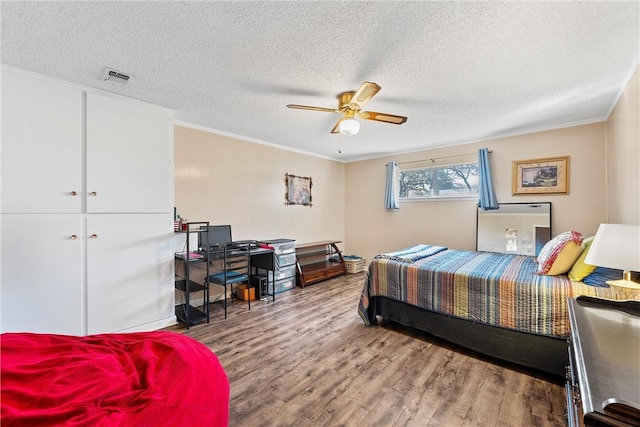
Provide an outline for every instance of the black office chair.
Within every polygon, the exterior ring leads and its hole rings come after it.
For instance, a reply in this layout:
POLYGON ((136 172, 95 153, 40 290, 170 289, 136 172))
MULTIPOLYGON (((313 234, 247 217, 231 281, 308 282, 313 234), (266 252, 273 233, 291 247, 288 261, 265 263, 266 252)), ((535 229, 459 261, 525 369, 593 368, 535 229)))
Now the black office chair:
POLYGON ((232 303, 234 298, 234 285, 238 284, 246 283, 247 289, 247 296, 249 311, 251 308, 251 286, 250 284, 251 270, 250 258, 251 254, 251 245, 239 247, 233 244, 227 245, 217 253, 220 258, 216 258, 216 253, 213 253, 214 268, 216 268, 215 261, 218 260, 221 264, 218 268, 218 272, 208 276, 205 280, 209 284, 213 283, 224 287, 224 299, 223 303, 225 318, 227 318, 227 300, 229 295, 232 303), (228 295, 227 290, 230 291, 228 295))

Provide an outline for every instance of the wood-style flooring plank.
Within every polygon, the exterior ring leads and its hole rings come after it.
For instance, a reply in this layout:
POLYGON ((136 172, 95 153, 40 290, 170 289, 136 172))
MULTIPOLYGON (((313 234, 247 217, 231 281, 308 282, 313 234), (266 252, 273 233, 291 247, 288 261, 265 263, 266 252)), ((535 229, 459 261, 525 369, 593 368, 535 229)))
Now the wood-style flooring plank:
POLYGON ((564 387, 559 380, 474 353, 422 332, 390 322, 376 327, 366 327, 357 314, 357 307, 365 276, 361 273, 337 278, 277 295, 275 301, 253 301, 250 312, 246 302, 237 300, 228 306, 228 319, 223 319, 223 311, 219 303, 213 304, 211 323, 193 326, 187 331, 181 324, 166 329, 188 335, 204 343, 216 353, 230 380, 230 426, 504 426, 549 426, 564 425, 564 387))

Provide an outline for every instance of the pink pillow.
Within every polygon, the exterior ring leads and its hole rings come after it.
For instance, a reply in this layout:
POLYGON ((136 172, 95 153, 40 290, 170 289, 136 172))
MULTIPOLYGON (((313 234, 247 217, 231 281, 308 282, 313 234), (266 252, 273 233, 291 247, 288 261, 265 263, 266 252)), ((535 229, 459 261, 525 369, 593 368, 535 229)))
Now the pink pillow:
POLYGON ((583 237, 581 233, 573 231, 569 231, 560 234, 547 243, 540 252, 537 259, 538 265, 536 273, 543 275, 555 275, 567 273, 579 257, 583 249, 582 245, 583 237))

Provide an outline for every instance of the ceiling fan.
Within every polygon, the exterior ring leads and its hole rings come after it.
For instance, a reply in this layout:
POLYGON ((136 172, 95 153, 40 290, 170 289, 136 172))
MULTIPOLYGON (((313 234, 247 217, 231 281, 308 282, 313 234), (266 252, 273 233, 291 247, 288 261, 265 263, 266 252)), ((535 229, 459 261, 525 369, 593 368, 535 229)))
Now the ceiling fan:
POLYGON ((363 105, 367 102, 380 91, 381 87, 375 83, 371 82, 364 82, 356 92, 343 92, 337 96, 338 102, 338 108, 336 109, 292 104, 287 104, 287 108, 337 113, 344 114, 338 121, 330 133, 334 134, 339 133, 349 136, 357 134, 360 128, 360 122, 354 119, 356 116, 363 119, 399 125, 407 122, 407 117, 383 113, 368 111, 361 111, 363 105))

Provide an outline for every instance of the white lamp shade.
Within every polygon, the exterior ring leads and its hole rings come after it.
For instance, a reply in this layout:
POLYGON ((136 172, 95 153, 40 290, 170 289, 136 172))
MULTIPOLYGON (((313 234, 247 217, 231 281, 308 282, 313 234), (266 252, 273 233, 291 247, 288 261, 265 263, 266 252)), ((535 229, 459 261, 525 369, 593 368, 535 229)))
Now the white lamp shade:
POLYGON ((341 121, 339 125, 339 129, 340 133, 345 135, 350 136, 354 135, 358 133, 360 129, 360 124, 356 119, 348 118, 350 119, 345 119, 341 121))
POLYGON ((626 271, 640 271, 640 225, 620 224, 601 224, 592 243, 584 263, 592 265, 611 268, 626 271))

